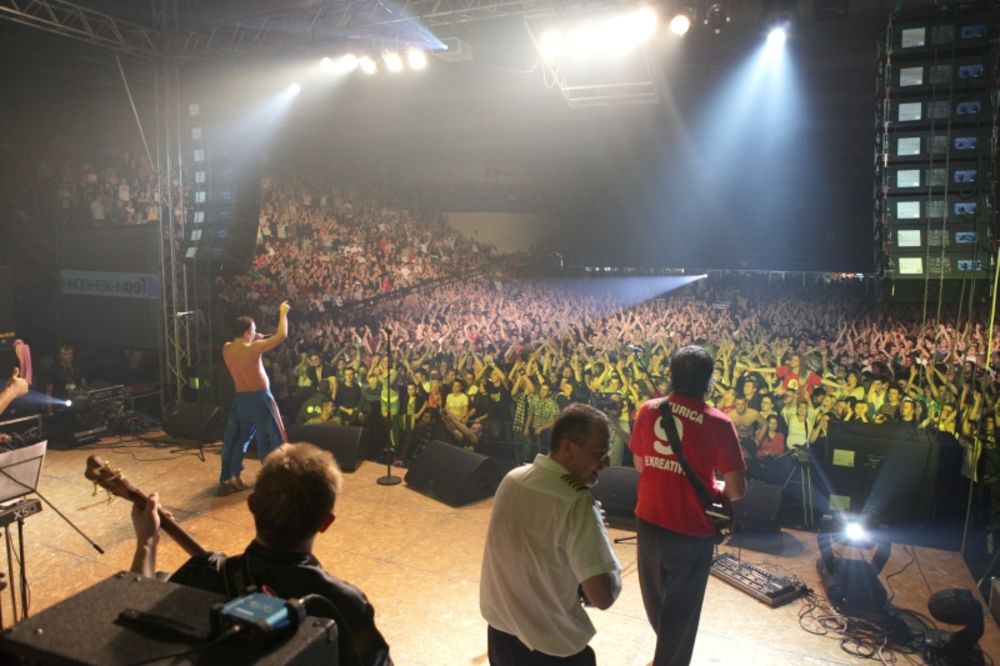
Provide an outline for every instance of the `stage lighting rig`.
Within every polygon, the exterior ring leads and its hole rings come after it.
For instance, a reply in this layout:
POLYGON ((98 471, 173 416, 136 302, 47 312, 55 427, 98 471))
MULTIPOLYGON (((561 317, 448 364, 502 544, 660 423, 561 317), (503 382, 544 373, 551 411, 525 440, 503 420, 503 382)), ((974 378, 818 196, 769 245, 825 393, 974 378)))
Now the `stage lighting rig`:
POLYGON ((799 23, 799 15, 796 3, 792 0, 765 0, 762 5, 761 20, 765 33, 770 44, 783 44, 785 40, 797 27, 799 23))
POLYGON ((720 34, 724 26, 730 22, 731 18, 725 5, 721 3, 712 3, 706 11, 703 24, 715 34, 720 34))
POLYGON ((426 53, 420 49, 412 48, 407 51, 406 56, 407 62, 410 68, 417 71, 425 69, 428 63, 428 59, 426 53))
POLYGON ((398 52, 394 51, 386 51, 382 54, 382 58, 387 70, 392 73, 397 73, 403 71, 404 67, 402 58, 398 52))
POLYGON ((837 517, 826 515, 821 519, 817 539, 820 555, 817 561, 817 569, 830 601, 837 610, 847 615, 856 615, 870 613, 881 613, 888 605, 888 596, 878 576, 891 555, 891 542, 880 531, 867 528, 862 517, 844 514, 837 517), (834 551, 835 544, 857 557, 845 557, 843 551, 839 554, 834 551))
POLYGON ((373 75, 377 73, 378 69, 377 63, 369 56, 365 55, 358 58, 358 65, 363 72, 368 75, 373 75))

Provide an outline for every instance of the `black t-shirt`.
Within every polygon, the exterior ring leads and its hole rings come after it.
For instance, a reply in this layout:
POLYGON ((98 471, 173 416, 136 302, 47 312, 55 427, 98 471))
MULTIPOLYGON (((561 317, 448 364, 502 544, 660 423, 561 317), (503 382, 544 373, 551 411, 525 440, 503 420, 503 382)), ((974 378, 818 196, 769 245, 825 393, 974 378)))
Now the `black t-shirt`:
POLYGON ((67 399, 72 391, 82 388, 82 383, 83 379, 82 374, 74 367, 67 368, 58 363, 50 372, 46 383, 53 385, 53 397, 64 400, 67 399))
POLYGON ((342 385, 338 386, 336 399, 337 405, 348 409, 354 409, 358 407, 361 401, 362 391, 360 386, 355 382, 352 386, 342 385))
POLYGON ((339 662, 342 666, 392 666, 389 647, 375 625, 373 608, 361 590, 327 573, 312 554, 281 551, 266 547, 253 541, 242 555, 230 558, 219 552, 211 552, 193 557, 170 577, 172 582, 226 595, 231 598, 242 595, 248 586, 268 586, 280 599, 300 598, 310 594, 317 594, 326 598, 333 604, 341 618, 336 618, 321 606, 308 612, 338 620, 341 635, 338 646, 339 662))
POLYGON ((485 388, 488 401, 487 412, 491 420, 498 421, 510 421, 511 399, 510 391, 502 383, 498 384, 487 381, 485 388))

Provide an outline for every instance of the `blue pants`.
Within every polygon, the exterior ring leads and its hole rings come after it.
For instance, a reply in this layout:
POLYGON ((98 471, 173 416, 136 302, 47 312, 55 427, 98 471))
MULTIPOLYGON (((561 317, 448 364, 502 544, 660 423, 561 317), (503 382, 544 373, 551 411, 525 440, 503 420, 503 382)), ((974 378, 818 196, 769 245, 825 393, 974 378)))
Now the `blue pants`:
POLYGON ((259 458, 262 463, 268 454, 287 440, 278 408, 269 390, 257 391, 236 393, 231 407, 227 426, 223 439, 221 474, 220 482, 224 482, 229 479, 240 474, 243 468, 243 459, 251 438, 255 439, 259 458))

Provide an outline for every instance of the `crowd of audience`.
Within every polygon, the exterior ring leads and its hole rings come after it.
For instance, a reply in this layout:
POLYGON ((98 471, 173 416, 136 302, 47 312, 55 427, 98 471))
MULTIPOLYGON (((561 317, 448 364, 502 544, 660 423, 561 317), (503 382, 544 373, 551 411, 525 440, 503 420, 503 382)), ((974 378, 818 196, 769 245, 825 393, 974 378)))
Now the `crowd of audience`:
POLYGON ((819 281, 805 286, 750 279, 703 281, 639 303, 630 303, 612 283, 582 279, 557 282, 482 279, 449 284, 384 302, 365 312, 325 314, 306 307, 294 310, 292 342, 268 361, 274 389, 289 418, 312 423, 387 423, 398 458, 405 463, 433 438, 472 448, 507 442, 516 458, 525 459, 544 444, 556 412, 571 401, 588 401, 606 411, 617 425, 613 435, 612 464, 627 462, 626 444, 632 418, 642 401, 668 391, 670 353, 683 344, 704 344, 716 357, 717 373, 711 401, 733 418, 750 462, 782 454, 825 437, 831 420, 928 430, 965 442, 977 436, 992 447, 1000 405, 993 377, 1000 366, 996 354, 987 365, 987 334, 982 323, 922 323, 919 309, 873 303, 858 281, 819 281))
POLYGON ((465 238, 447 226, 438 215, 423 212, 355 188, 331 188, 317 184, 307 184, 287 174, 263 177, 261 218, 258 233, 258 251, 248 277, 220 282, 222 297, 227 306, 252 312, 257 304, 271 304, 275 299, 296 298, 312 313, 323 314, 350 303, 436 280, 477 270, 492 259, 493 248, 465 238))

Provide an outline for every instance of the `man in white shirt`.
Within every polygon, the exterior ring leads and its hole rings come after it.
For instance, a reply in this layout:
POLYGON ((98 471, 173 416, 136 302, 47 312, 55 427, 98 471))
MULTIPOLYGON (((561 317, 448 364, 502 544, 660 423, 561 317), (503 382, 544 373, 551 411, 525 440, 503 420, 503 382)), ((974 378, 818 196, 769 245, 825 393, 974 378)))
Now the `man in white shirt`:
POLYGON ((603 611, 611 606, 621 590, 620 566, 614 554, 599 511, 589 490, 608 463, 610 432, 607 416, 588 405, 570 404, 562 412, 552 428, 549 455, 538 454, 533 463, 511 471, 501 483, 496 494, 485 549, 480 588, 480 611, 488 623, 488 653, 491 666, 531 666, 555 663, 588 666, 596 664, 595 652, 587 645, 596 631, 581 603, 582 598, 603 611))

